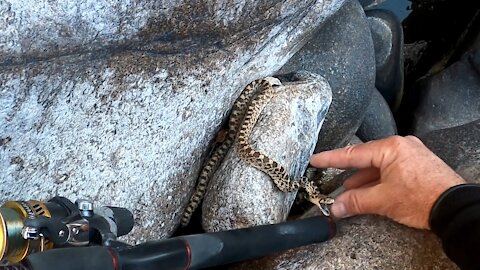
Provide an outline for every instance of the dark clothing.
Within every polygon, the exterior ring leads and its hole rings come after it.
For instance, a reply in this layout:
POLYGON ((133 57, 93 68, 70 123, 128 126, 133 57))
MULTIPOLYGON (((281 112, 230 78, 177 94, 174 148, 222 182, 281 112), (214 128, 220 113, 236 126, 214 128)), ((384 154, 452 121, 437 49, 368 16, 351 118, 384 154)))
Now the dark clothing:
POLYGON ((433 232, 441 238, 444 251, 450 259, 456 263, 463 270, 480 269, 480 185, 474 184, 462 184, 451 188, 441 195, 433 207, 430 216, 430 225, 433 232))

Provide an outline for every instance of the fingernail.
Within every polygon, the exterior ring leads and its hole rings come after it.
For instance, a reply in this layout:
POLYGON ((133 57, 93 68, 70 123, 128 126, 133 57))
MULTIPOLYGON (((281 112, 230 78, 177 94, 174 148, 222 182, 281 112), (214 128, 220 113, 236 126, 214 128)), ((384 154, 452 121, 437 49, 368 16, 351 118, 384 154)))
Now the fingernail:
POLYGON ((340 202, 337 202, 333 204, 331 208, 332 213, 335 217, 342 218, 347 217, 347 212, 346 208, 344 204, 340 202))

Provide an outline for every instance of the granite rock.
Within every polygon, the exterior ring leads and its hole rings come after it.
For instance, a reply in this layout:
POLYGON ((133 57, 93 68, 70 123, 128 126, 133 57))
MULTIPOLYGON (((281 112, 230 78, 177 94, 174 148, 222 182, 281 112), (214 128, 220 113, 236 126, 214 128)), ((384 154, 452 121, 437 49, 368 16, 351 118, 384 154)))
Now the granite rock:
POLYGON ((397 129, 396 124, 391 111, 387 103, 381 94, 376 90, 374 90, 370 104, 367 109, 366 114, 363 121, 356 134, 363 142, 384 138, 393 135, 397 135, 397 129))
POLYGON ((368 10, 366 13, 372 34, 372 37, 375 50, 376 74, 375 86, 380 92, 391 108, 395 110, 400 104, 403 93, 403 87, 404 83, 403 74, 403 31, 399 21, 393 13, 385 10, 368 10))
POLYGON ((348 0, 340 10, 325 23, 308 43, 296 54, 290 60, 280 71, 286 73, 291 71, 306 70, 320 75, 326 78, 332 88, 333 100, 328 114, 319 136, 319 140, 314 153, 343 146, 347 144, 362 122, 366 109, 370 102, 371 94, 374 88, 375 76, 375 64, 373 44, 370 29, 364 12, 358 1, 348 0))
POLYGON ((457 62, 439 73, 421 80, 416 84, 415 91, 419 92, 418 106, 414 113, 413 126, 413 134, 420 136, 434 130, 457 126, 468 123, 475 120, 480 119, 480 48, 476 48, 466 54, 457 62))
POLYGON ((470 123, 455 127, 432 131, 419 138, 425 143, 425 145, 441 158, 468 182, 480 183, 480 120, 477 120, 470 123))
POLYGON ((195 183, 200 167, 208 153, 208 145, 242 89, 251 81, 274 73, 302 46, 316 29, 343 4, 343 0, 293 1, 283 2, 250 0, 235 4, 231 1, 89 1, 61 1, 51 0, 31 1, 7 0, 0 3, 0 57, 2 62, 0 100, 0 195, 6 199, 46 199, 58 194, 74 200, 81 197, 91 199, 98 203, 125 207, 135 212, 136 226, 128 239, 138 241, 167 237, 175 230, 195 183))
MULTIPOLYGON (((326 80, 317 75, 306 73, 299 73, 293 82, 282 81, 283 86, 275 87, 275 96, 265 108, 252 133, 251 140, 255 148, 283 165, 288 171, 290 175, 297 177, 303 176, 310 157, 313 152, 317 137, 331 102, 331 90, 326 80)), ((277 189, 269 176, 259 170, 254 168, 238 158, 236 151, 232 148, 228 153, 224 161, 215 174, 210 184, 202 206, 202 221, 205 231, 217 231, 237 228, 241 228, 264 224, 277 223, 285 220, 295 197, 296 192, 284 193, 277 189)))

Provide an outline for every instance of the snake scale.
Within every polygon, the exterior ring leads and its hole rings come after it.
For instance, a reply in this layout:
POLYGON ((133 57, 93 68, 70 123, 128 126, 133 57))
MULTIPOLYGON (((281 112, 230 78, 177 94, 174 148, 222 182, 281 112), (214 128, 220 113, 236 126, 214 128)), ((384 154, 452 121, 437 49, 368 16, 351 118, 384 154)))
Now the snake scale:
POLYGON ((196 188, 182 217, 181 225, 185 226, 189 223, 191 216, 202 200, 205 194, 207 186, 214 173, 222 162, 231 146, 235 143, 235 149, 240 159, 252 166, 268 174, 272 179, 277 188, 283 192, 290 192, 302 188, 308 193, 310 201, 319 207, 325 215, 330 215, 326 205, 331 205, 335 199, 325 196, 319 192, 315 183, 306 177, 292 178, 284 167, 274 160, 254 149, 249 142, 250 135, 264 107, 274 95, 272 84, 266 78, 254 81, 245 87, 240 96, 234 103, 229 120, 226 137, 222 144, 215 148, 211 157, 201 171, 196 188))

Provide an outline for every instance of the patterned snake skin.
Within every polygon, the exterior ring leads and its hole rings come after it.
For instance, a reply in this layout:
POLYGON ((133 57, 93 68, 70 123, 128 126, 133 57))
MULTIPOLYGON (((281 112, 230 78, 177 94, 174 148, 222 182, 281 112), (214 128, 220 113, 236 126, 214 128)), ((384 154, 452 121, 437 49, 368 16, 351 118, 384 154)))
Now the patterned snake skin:
POLYGON ((273 96, 273 88, 271 84, 268 80, 263 79, 254 81, 247 86, 234 104, 229 121, 229 128, 224 142, 214 150, 212 156, 201 171, 196 189, 191 198, 188 206, 184 213, 182 220, 182 227, 188 224, 193 213, 203 199, 208 184, 214 173, 225 157, 227 152, 237 138, 235 145, 235 149, 240 159, 269 175, 278 189, 284 192, 289 192, 294 191, 301 187, 308 193, 310 201, 320 207, 325 216, 330 214, 326 205, 331 205, 335 200, 322 194, 318 191, 314 182, 309 180, 307 177, 293 178, 289 176, 287 170, 282 166, 267 156, 253 149, 249 141, 250 135, 263 109, 273 96))

